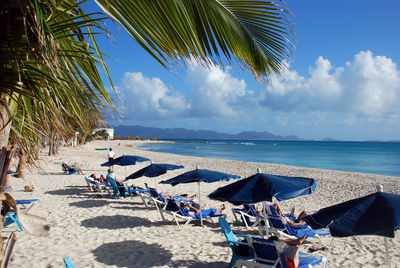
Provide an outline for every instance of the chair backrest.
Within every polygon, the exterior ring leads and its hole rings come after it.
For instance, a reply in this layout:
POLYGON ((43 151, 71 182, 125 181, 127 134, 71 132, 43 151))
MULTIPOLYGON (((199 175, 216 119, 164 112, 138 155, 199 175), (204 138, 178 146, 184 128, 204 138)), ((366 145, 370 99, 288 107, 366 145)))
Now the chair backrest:
POLYGON ((179 206, 175 200, 168 199, 167 202, 167 206, 166 204, 165 210, 175 212, 179 212, 180 210, 179 206))
POLYGON ((261 238, 255 237, 249 237, 247 238, 249 246, 253 249, 254 254, 254 258, 256 262, 259 262, 265 264, 273 265, 273 267, 286 268, 288 267, 286 261, 287 260, 282 260, 281 255, 278 251, 275 244, 273 240, 269 240, 261 238))
POLYGON ((220 217, 219 220, 219 224, 228 242, 233 241, 231 242, 235 242, 237 241, 237 237, 236 236, 231 229, 229 225, 229 224, 224 217, 220 217))
POLYGON ((249 205, 249 209, 250 213, 252 216, 260 218, 261 217, 257 212, 254 206, 253 205, 249 205))
POLYGON ((66 164, 64 163, 61 164, 61 165, 64 172, 68 171, 69 170, 66 164))
POLYGON ((270 205, 265 205, 265 210, 267 214, 268 218, 269 221, 272 227, 277 229, 284 230, 288 225, 285 219, 282 218, 278 213, 274 206, 270 205))
POLYGON ((155 198, 159 198, 160 195, 155 188, 149 187, 147 183, 144 183, 145 187, 148 191, 150 193, 151 197, 155 198))
POLYGON ((107 180, 108 183, 112 188, 114 192, 118 192, 119 190, 118 191, 118 186, 115 180, 115 179, 109 177, 107 180))
POLYGON ((64 256, 64 260, 63 258, 65 264, 67 268, 75 268, 74 264, 72 262, 69 258, 65 257, 64 256))
POLYGON ((190 217, 195 217, 192 215, 190 215, 188 211, 190 211, 184 207, 180 205, 178 205, 179 207, 180 212, 183 216, 190 217))

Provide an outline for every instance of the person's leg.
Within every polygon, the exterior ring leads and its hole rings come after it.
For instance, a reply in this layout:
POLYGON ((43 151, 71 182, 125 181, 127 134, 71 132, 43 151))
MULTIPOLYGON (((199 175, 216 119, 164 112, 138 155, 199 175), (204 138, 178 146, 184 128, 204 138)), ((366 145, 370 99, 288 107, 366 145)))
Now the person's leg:
POLYGON ((284 215, 278 203, 274 203, 273 205, 277 211, 279 215, 283 217, 284 215))
POLYGON ((78 174, 85 175, 82 170, 81 168, 77 167, 75 168, 78 170, 78 174))
POLYGON ((222 204, 217 210, 218 213, 222 213, 222 212, 225 208, 225 204, 222 204))

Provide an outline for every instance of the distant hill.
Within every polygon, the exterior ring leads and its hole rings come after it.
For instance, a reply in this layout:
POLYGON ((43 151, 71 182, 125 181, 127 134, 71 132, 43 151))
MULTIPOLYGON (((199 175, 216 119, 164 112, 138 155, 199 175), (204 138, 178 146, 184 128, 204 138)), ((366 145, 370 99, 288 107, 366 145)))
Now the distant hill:
POLYGON ((263 132, 258 132, 248 131, 235 134, 220 133, 218 132, 206 130, 190 130, 182 128, 168 128, 164 129, 160 128, 137 126, 114 126, 114 131, 115 135, 122 136, 154 137, 161 139, 220 139, 243 140, 302 140, 294 135, 289 136, 285 136, 275 135, 265 131, 263 132))

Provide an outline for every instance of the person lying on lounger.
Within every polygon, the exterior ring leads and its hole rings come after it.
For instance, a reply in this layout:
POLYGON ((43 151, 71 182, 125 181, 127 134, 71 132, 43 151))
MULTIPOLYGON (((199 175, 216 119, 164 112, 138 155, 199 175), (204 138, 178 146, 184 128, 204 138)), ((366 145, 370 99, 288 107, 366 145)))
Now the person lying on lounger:
POLYGON ((69 165, 66 163, 64 163, 66 167, 67 167, 69 171, 73 171, 77 170, 78 172, 78 174, 85 175, 80 167, 77 166, 73 167, 69 165))
MULTIPOLYGON (((202 209, 201 211, 203 215, 213 216, 214 215, 218 213, 222 213, 222 212, 225 208, 225 204, 223 204, 217 209, 213 208, 209 209, 202 209)), ((197 208, 193 206, 189 203, 185 203, 185 209, 186 209, 194 213, 194 215, 198 215, 200 214, 200 210, 197 208)))
POLYGON ((285 258, 289 268, 294 268, 299 267, 299 247, 305 240, 306 238, 306 234, 302 237, 297 239, 283 239, 279 238, 276 236, 271 236, 267 239, 270 240, 274 240, 274 243, 278 251, 278 252, 282 253, 283 252, 285 256, 285 258))
POLYGON ((196 194, 195 194, 191 196, 190 196, 187 194, 182 194, 178 195, 164 195, 162 196, 166 199, 173 199, 180 202, 191 201, 195 200, 197 196, 196 194))
POLYGON ((303 220, 304 217, 308 215, 308 213, 307 212, 303 210, 293 222, 289 217, 287 217, 285 216, 282 211, 278 203, 274 203, 273 205, 277 211, 280 216, 285 218, 288 224, 293 227, 294 226, 304 225, 308 224, 303 220))
POLYGON ((104 176, 102 175, 99 176, 101 177, 97 177, 95 173, 92 174, 88 177, 94 178, 92 179, 99 181, 100 183, 104 183, 104 176))

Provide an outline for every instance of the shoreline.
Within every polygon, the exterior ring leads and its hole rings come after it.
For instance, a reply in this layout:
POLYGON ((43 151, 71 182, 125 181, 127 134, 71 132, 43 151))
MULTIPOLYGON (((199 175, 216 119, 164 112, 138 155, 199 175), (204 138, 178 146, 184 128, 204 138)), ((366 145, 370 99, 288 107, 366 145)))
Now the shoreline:
MULTIPOLYGON (((392 177, 400 179, 400 176, 395 176, 382 174, 372 173, 368 173, 353 171, 336 170, 332 169, 328 169, 312 167, 308 167, 292 165, 280 164, 274 163, 260 162, 256 162, 240 160, 229 159, 221 158, 216 158, 197 156, 187 155, 183 155, 172 153, 167 153, 154 151, 150 150, 146 150, 136 146, 137 145, 132 145, 135 149, 148 152, 154 152, 164 154, 169 154, 178 156, 191 157, 208 158, 218 160, 222 160, 235 161, 248 163, 257 164, 262 164, 275 165, 288 167, 312 169, 326 171, 331 171, 349 173, 354 173, 362 175, 368 175, 379 176, 392 177)), ((138 144, 143 145, 155 143, 178 143, 180 142, 172 141, 139 141, 138 144)))
MULTIPOLYGON (((314 178, 317 182, 317 189, 313 194, 282 202, 281 207, 287 212, 295 204, 297 213, 303 210, 314 212, 321 208, 368 194, 376 191, 376 184, 382 184, 385 192, 400 194, 400 183, 397 177, 270 164, 196 157, 145 151, 132 146, 146 141, 117 140, 119 141, 95 141, 79 147, 66 147, 61 149, 58 155, 48 156, 42 152, 42 170, 35 168, 27 172, 25 180, 12 177, 11 182, 14 187, 12 194, 16 199, 29 199, 38 198, 42 201, 31 209, 30 213, 46 218, 52 226, 49 235, 45 237, 32 236, 25 233, 17 233, 18 237, 9 267, 63 267, 62 258, 69 257, 77 267, 226 267, 232 255, 218 224, 206 223, 204 228, 191 223, 187 228, 178 228, 173 221, 163 222, 158 211, 153 208, 146 208, 138 197, 114 200, 105 195, 101 197, 88 189, 83 175, 63 175, 60 163, 76 164, 81 167, 86 174, 105 174, 107 169, 99 165, 107 161, 107 151, 98 151, 94 148, 113 148, 117 157, 123 154, 138 155, 149 158, 155 163, 164 163, 184 165, 184 169, 171 171, 154 179, 145 177, 128 182, 143 186, 145 181, 152 187, 159 182, 193 169, 198 165, 202 168, 220 171, 238 175, 242 178, 252 175, 260 168, 263 173, 314 178), (35 184, 36 192, 24 192, 23 187, 28 184, 35 184)), ((350 266, 377 267, 385 264, 385 255, 383 237, 369 236, 359 236, 346 238, 336 238, 332 248, 311 254, 326 256, 330 267, 339 267, 350 266)), ((204 208, 218 207, 222 202, 211 200, 206 196, 217 188, 233 182, 201 183, 202 201, 204 208)), ((174 187, 159 183, 158 190, 167 194, 182 193, 197 194, 197 184, 181 184, 174 187)), ((124 177, 148 165, 149 161, 126 167, 115 166, 117 177, 124 177)), ((389 240, 390 253, 393 260, 400 260, 400 236, 397 232, 397 237, 389 240)), ((234 222, 230 203, 225 203, 228 222, 234 224, 232 228, 235 233, 249 233, 243 226, 234 222)), ((310 238, 300 249, 305 252, 311 245, 320 246, 318 239, 310 238)), ((12 161, 13 168, 16 161, 12 161)))

